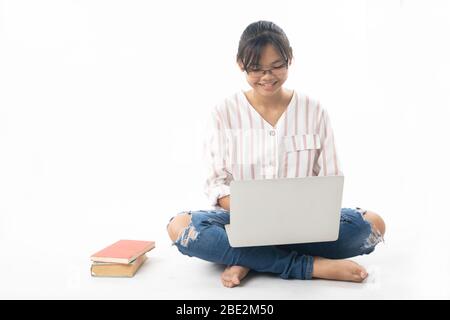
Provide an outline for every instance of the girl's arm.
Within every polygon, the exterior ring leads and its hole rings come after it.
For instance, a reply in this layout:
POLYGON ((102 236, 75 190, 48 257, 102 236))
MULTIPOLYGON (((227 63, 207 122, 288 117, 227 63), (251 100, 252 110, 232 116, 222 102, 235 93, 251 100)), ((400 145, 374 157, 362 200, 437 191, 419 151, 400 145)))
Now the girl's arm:
POLYGON ((222 205, 217 200, 229 195, 230 193, 229 183, 232 179, 232 175, 227 171, 226 162, 227 149, 225 128, 216 109, 214 110, 210 119, 206 132, 206 139, 204 143, 204 160, 206 175, 204 190, 210 204, 213 206, 219 205, 226 210, 226 206, 229 210, 229 202, 222 205))
POLYGON ((320 119, 318 125, 318 131, 320 138, 321 147, 319 156, 317 160, 314 165, 313 174, 319 176, 332 176, 343 175, 342 169, 340 163, 337 153, 333 132, 328 114, 328 112, 324 109, 322 109, 320 119))
POLYGON ((219 205, 225 210, 228 211, 230 211, 230 195, 223 197, 219 199, 218 200, 219 205))

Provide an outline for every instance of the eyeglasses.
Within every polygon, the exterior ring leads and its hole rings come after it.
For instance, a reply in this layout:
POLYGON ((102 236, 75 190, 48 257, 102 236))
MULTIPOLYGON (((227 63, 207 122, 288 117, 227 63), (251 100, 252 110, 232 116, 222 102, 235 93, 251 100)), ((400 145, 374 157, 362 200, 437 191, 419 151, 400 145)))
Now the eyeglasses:
POLYGON ((251 77, 261 77, 264 75, 266 71, 270 71, 273 75, 277 76, 281 75, 286 72, 287 68, 287 64, 285 63, 264 70, 260 68, 251 67, 247 70, 247 74, 251 77))

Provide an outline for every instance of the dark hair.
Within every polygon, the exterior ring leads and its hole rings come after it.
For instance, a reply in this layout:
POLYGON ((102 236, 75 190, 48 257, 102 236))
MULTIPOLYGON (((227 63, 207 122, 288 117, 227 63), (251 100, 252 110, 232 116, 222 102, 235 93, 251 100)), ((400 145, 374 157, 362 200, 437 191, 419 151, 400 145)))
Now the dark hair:
POLYGON ((244 70, 247 71, 250 66, 257 65, 261 55, 262 49, 268 44, 272 44, 286 62, 290 63, 293 56, 291 47, 288 38, 282 29, 274 23, 269 21, 258 21, 248 25, 241 36, 237 56, 237 62, 242 62, 244 70))

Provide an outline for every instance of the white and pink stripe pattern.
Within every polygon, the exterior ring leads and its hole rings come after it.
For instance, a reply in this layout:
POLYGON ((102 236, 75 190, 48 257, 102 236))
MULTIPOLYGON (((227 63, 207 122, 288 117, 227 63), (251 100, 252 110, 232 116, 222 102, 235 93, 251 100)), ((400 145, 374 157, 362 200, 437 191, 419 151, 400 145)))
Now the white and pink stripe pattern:
POLYGON ((213 109, 209 128, 205 142, 204 149, 206 175, 205 192, 212 206, 217 206, 217 199, 224 196, 229 195, 229 184, 231 180, 243 180, 285 178, 312 176, 343 175, 341 166, 338 158, 332 129, 327 111, 317 102, 312 100, 307 96, 301 95, 294 91, 292 98, 287 108, 274 127, 264 119, 248 101, 243 91, 239 91, 226 99, 213 109))

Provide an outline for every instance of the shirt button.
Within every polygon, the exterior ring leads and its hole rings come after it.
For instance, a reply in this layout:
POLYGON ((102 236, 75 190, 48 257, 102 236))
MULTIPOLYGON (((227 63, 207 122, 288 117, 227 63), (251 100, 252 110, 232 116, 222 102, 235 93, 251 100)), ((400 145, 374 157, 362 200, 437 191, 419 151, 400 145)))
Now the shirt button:
POLYGON ((275 131, 273 130, 272 130, 268 133, 272 136, 276 135, 275 134, 275 131))

